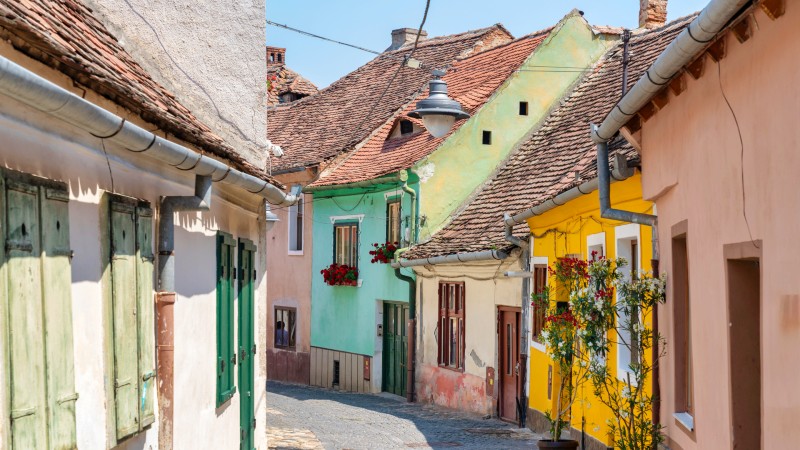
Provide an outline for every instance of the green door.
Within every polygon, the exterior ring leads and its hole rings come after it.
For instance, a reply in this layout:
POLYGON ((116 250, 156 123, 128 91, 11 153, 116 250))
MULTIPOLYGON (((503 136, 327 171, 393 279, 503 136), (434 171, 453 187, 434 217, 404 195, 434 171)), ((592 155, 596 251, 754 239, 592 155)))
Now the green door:
POLYGON ((384 302, 383 371, 383 382, 382 390, 402 396, 406 396, 406 384, 407 334, 408 308, 407 304, 384 302))
POLYGON ((256 248, 250 240, 240 239, 238 256, 239 270, 239 304, 238 313, 239 321, 238 328, 239 376, 238 381, 240 393, 240 427, 241 439, 240 450, 252 450, 254 446, 255 419, 254 414, 254 356, 256 352, 254 337, 254 281, 255 277, 254 262, 254 255, 256 248))

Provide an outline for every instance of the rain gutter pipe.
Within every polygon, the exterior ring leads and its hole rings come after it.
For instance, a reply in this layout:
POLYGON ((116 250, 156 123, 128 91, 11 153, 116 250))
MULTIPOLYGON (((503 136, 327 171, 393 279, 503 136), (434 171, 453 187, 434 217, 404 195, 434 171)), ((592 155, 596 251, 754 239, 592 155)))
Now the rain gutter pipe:
MULTIPOLYGON (((652 266, 654 276, 659 276, 658 237, 657 225, 655 216, 610 209, 608 166, 608 141, 616 135, 621 127, 643 107, 677 74, 714 40, 716 36, 744 6, 749 0, 712 0, 698 16, 669 44, 632 88, 618 102, 599 126, 591 128, 591 137, 597 144, 598 171, 600 184, 600 196, 601 216, 652 226, 653 259, 652 266)), ((654 363, 652 381, 652 391, 655 397, 652 414, 653 424, 660 425, 660 374, 658 365, 654 363)), ((654 308, 652 321, 653 337, 655 343, 658 338, 658 308, 654 308)), ((657 359, 659 348, 654 344, 652 351, 653 362, 657 359)))
POLYGON ((174 283, 174 213, 178 211, 205 211, 209 209, 213 182, 225 183, 262 197, 272 205, 287 206, 297 202, 298 193, 286 194, 271 183, 240 171, 220 161, 158 136, 88 101, 37 75, 4 57, 0 57, 0 93, 12 98, 123 148, 128 151, 120 155, 124 159, 134 161, 146 155, 181 170, 195 172, 195 196, 168 196, 161 199, 158 226, 159 231, 158 288, 156 296, 157 350, 157 366, 159 409, 159 448, 172 448, 173 399, 174 387, 174 307, 176 296, 174 283))

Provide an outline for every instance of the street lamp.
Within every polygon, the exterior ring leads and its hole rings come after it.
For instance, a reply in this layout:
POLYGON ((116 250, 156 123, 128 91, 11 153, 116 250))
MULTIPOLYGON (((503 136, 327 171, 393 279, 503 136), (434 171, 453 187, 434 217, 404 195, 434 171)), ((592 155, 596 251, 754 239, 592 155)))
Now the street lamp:
POLYGON ((413 118, 421 118, 424 125, 431 135, 437 138, 445 136, 450 130, 456 120, 469 118, 471 116, 464 112, 459 102, 448 97, 447 92, 447 83, 440 78, 446 73, 435 69, 432 74, 436 77, 429 82, 429 97, 416 103, 416 109, 407 115, 413 118))

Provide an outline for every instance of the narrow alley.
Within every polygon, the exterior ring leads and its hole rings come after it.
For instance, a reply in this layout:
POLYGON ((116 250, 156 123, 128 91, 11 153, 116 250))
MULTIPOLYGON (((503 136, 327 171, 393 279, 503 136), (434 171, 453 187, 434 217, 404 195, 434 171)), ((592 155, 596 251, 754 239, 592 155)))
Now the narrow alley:
POLYGON ((270 381, 267 386, 268 445, 270 449, 301 449, 305 450, 328 449, 396 449, 401 448, 426 449, 453 448, 476 449, 510 449, 533 448, 540 437, 527 429, 519 429, 513 425, 494 419, 484 419, 478 416, 426 405, 406 403, 401 397, 386 394, 380 395, 349 393, 270 381))

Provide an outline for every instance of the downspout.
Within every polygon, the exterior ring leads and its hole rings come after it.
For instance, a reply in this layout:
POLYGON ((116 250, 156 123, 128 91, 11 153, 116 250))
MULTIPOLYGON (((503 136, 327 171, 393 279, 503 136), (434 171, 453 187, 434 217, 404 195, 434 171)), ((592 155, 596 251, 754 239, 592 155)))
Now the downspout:
MULTIPOLYGON (((416 363, 415 359, 416 331, 416 282, 413 277, 403 274, 400 267, 393 264, 396 278, 408 284, 409 312, 409 320, 407 324, 408 346, 407 348, 406 371, 407 402, 415 402, 415 371, 416 363)), ((416 241, 418 220, 417 215, 417 192, 407 184, 408 176, 404 170, 405 175, 403 180, 402 190, 409 194, 411 207, 409 219, 411 224, 409 244, 407 247, 399 249, 395 252, 395 259, 397 260, 403 252, 407 251, 416 241)))
POLYGON ((195 175, 195 196, 166 196, 161 198, 158 220, 158 287, 156 295, 157 361, 159 424, 159 448, 173 448, 174 386, 174 305, 176 299, 174 265, 174 212, 185 211, 209 211, 212 188, 212 180, 210 176, 195 175))
MULTIPOLYGON (((526 390, 529 349, 528 332, 528 319, 530 312, 530 277, 523 277, 521 280, 521 321, 519 341, 520 354, 519 369, 519 385, 518 390, 519 394, 517 406, 518 416, 518 427, 522 428, 526 426, 526 420, 528 405, 526 390)), ((513 225, 509 224, 510 214, 506 213, 504 217, 505 239, 522 250, 521 256, 522 268, 523 273, 531 273, 530 260, 530 250, 528 241, 518 238, 513 235, 513 225)))

